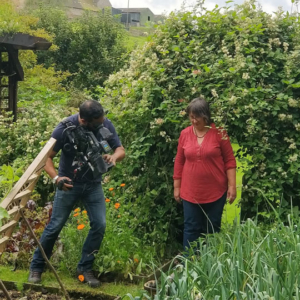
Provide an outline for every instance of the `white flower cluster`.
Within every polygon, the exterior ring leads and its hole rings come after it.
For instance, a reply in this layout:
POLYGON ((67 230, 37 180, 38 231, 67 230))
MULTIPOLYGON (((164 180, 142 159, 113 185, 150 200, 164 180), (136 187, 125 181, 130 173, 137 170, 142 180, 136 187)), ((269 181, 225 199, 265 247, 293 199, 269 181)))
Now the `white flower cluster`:
POLYGON ((245 81, 246 80, 250 78, 249 73, 243 73, 242 77, 245 81))
POLYGON ((219 96, 214 88, 213 90, 212 88, 211 92, 213 96, 213 97, 218 98, 219 96))
POLYGON ((289 44, 285 42, 283 43, 284 51, 285 52, 289 51, 288 50, 289 44))
POLYGON ((110 181, 110 175, 108 175, 104 177, 103 182, 105 183, 109 183, 110 181))
POLYGON ((294 139, 292 139, 285 137, 284 140, 285 141, 288 143, 294 143, 295 142, 294 139))
POLYGON ((181 116, 185 116, 186 115, 186 111, 184 110, 183 110, 179 112, 180 117, 181 116))
POLYGON ((272 49, 272 44, 274 44, 276 46, 280 46, 281 44, 281 42, 279 38, 273 38, 275 39, 269 38, 269 48, 272 49))
POLYGON ((293 163, 291 162, 296 162, 298 157, 298 154, 294 153, 296 154, 294 154, 290 156, 289 157, 288 162, 293 163))
POLYGON ((300 123, 298 123, 294 125, 296 129, 296 131, 300 131, 300 123))
POLYGON ((234 45, 235 43, 235 51, 237 55, 240 51, 241 49, 241 46, 238 40, 235 40, 234 45))
POLYGON ((164 123, 164 119, 160 118, 156 118, 158 119, 155 119, 155 123, 158 125, 162 125, 164 123))
POLYGON ((290 98, 289 97, 288 102, 289 106, 292 107, 297 107, 298 105, 298 101, 294 99, 290 98))
POLYGON ((131 91, 127 88, 123 88, 125 89, 122 89, 122 94, 123 96, 127 96, 130 92, 131 91))
POLYGON ((264 171, 266 167, 267 166, 263 163, 262 163, 259 168, 260 171, 264 171))
POLYGON ((196 91, 198 91, 196 87, 194 87, 192 89, 192 93, 194 94, 198 92, 196 91))
POLYGON ((285 115, 287 114, 279 114, 278 117, 280 121, 281 119, 281 121, 285 120, 287 116, 285 115))
POLYGON ((243 45, 246 46, 250 45, 249 44, 249 43, 248 39, 247 39, 243 41, 243 45))
POLYGON ((167 135, 165 131, 161 131, 160 133, 160 137, 161 136, 165 138, 166 142, 171 142, 171 140, 170 136, 167 135))
POLYGON ((228 48, 225 46, 224 46, 221 48, 223 53, 227 55, 230 55, 228 48))
POLYGON ((233 95, 229 98, 229 102, 232 104, 235 104, 237 99, 237 97, 233 95))
POLYGON ((244 96, 246 96, 247 95, 249 91, 247 89, 243 89, 242 94, 244 96))
POLYGON ((164 119, 160 118, 155 118, 154 121, 150 122, 150 128, 153 129, 157 127, 157 126, 161 126, 164 122, 164 119))
POLYGON ((293 144, 290 144, 289 149, 296 149, 297 148, 295 143, 291 143, 293 144))

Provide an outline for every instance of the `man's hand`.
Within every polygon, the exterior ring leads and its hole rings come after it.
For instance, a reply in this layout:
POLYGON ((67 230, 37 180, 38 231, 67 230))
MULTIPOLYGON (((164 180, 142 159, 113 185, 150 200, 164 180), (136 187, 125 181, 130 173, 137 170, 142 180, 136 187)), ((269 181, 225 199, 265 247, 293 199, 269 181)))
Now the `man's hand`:
POLYGON ((227 199, 228 199, 230 204, 232 204, 236 198, 237 191, 236 190, 236 186, 229 186, 228 188, 227 195, 227 199))
MULTIPOLYGON (((69 183, 64 182, 64 185, 63 185, 61 190, 67 191, 73 188, 73 185, 71 184, 67 184, 69 183)), ((66 180, 70 182, 72 182, 72 180, 68 177, 58 177, 56 181, 56 185, 58 185, 61 180, 66 180)))
POLYGON ((103 155, 104 160, 108 163, 112 163, 115 167, 116 163, 116 159, 114 155, 104 154, 106 155, 103 155))
POLYGON ((179 203, 181 203, 180 192, 180 188, 174 188, 174 196, 175 200, 179 203))

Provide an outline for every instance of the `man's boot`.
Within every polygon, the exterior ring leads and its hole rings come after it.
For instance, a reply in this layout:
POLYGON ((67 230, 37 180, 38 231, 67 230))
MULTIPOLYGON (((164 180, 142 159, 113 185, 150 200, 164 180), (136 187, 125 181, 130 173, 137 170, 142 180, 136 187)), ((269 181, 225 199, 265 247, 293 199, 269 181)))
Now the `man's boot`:
POLYGON ((40 272, 30 270, 29 276, 28 278, 28 282, 36 284, 41 282, 41 277, 42 273, 40 272))
POLYGON ((81 271, 77 270, 77 277, 79 280, 80 281, 84 283, 87 283, 90 287, 95 288, 100 286, 100 281, 95 277, 93 272, 92 270, 88 271, 81 271))

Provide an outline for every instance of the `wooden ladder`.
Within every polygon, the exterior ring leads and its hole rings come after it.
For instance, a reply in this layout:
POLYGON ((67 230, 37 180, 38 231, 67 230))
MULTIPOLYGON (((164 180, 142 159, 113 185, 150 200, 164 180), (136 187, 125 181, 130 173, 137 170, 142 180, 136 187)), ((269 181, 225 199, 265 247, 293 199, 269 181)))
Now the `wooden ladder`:
POLYGON ((25 172, 12 189, 4 200, 0 204, 0 206, 8 211, 9 218, 3 220, 2 225, 0 228, 0 256, 5 250, 6 245, 10 238, 16 225, 17 225, 21 216, 18 209, 24 209, 38 180, 40 175, 51 152, 54 146, 56 141, 54 138, 50 138, 50 140, 46 143, 44 147, 25 172))

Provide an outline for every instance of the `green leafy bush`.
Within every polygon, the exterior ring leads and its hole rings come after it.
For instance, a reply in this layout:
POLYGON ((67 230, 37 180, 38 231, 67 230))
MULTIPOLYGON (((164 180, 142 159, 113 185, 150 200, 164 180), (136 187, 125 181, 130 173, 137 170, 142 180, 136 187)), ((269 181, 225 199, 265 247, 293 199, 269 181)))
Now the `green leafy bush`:
POLYGON ((143 229, 136 232, 142 235, 148 235, 150 240, 158 243, 162 253, 166 249, 167 241, 173 240, 176 233, 175 229, 179 228, 181 211, 172 200, 172 180, 173 162, 176 152, 177 142, 180 132, 188 123, 184 110, 191 99, 202 95, 210 102, 215 123, 226 128, 232 140, 236 140, 240 147, 239 158, 252 157, 245 172, 242 199, 243 216, 253 216, 258 212, 270 216, 270 206, 255 188, 260 188, 273 206, 288 205, 293 197, 293 204, 297 204, 299 191, 298 169, 299 117, 299 22, 298 17, 279 11, 273 16, 268 14, 255 5, 255 0, 233 8, 216 8, 211 11, 203 10, 199 4, 193 12, 181 12, 171 15, 162 26, 158 27, 151 40, 143 48, 132 53, 128 66, 110 77, 104 89, 97 89, 104 105, 110 110, 110 117, 118 127, 118 131, 127 150, 126 168, 118 169, 120 176, 126 176, 133 187, 132 202, 140 201, 144 204, 136 216, 140 221, 143 229))
MULTIPOLYGON (((54 128, 63 118, 72 114, 71 109, 55 103, 47 105, 45 102, 33 101, 29 105, 23 108, 18 115, 18 118, 16 122, 12 122, 12 118, 0 115, 0 165, 10 165, 18 174, 22 174, 37 156, 45 144, 49 139, 54 128)), ((43 201, 39 203, 40 205, 49 200, 49 195, 53 190, 50 178, 43 172, 37 186, 37 191, 40 195, 43 201)), ((4 194, 7 189, 2 184, 0 187, 0 194, 4 194)), ((58 158, 55 159, 56 166, 58 166, 58 158)))
POLYGON ((6 198, 5 197, 11 189, 15 183, 19 180, 19 176, 23 173, 21 173, 21 169, 16 170, 11 166, 6 165, 2 165, 1 167, 0 165, 0 203, 2 198, 6 198))
POLYGON ((97 13, 90 11, 85 11, 83 15, 75 19, 69 20, 65 12, 59 9, 48 7, 42 7, 33 14, 39 18, 38 27, 43 29, 50 33, 54 36, 54 42, 58 47, 57 51, 40 52, 38 62, 43 64, 47 67, 54 65, 56 70, 72 72, 72 76, 68 79, 78 88, 88 88, 93 89, 98 85, 102 85, 109 75, 118 70, 123 64, 127 51, 124 44, 125 30, 123 26, 113 17, 110 10, 97 13))

